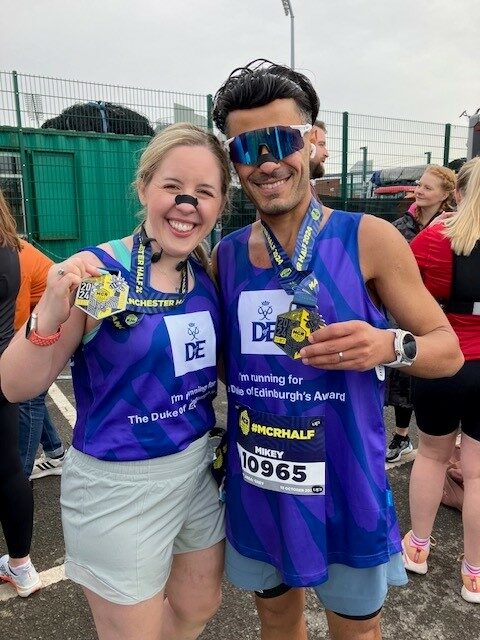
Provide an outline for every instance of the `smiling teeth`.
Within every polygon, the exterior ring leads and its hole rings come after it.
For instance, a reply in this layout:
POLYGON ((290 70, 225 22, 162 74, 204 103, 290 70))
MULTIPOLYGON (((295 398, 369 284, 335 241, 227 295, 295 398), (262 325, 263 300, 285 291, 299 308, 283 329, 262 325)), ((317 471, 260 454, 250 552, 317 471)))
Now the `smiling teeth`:
POLYGON ((168 220, 169 224, 176 230, 182 232, 186 232, 191 231, 194 227, 195 226, 191 223, 181 222, 173 220, 168 220))
POLYGON ((282 179, 273 183, 265 183, 261 185, 262 187, 268 190, 271 190, 285 183, 286 181, 286 179, 282 179))

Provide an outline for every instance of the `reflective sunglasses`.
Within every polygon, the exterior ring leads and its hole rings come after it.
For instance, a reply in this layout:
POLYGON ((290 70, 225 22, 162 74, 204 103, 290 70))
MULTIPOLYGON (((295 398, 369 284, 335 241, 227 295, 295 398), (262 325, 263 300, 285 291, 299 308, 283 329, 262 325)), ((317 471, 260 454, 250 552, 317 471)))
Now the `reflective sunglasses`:
POLYGON ((275 126, 246 132, 226 140, 225 147, 229 153, 232 162, 247 165, 257 165, 261 155, 260 150, 262 146, 267 147, 271 155, 279 161, 288 156, 300 150, 304 147, 304 141, 303 136, 312 129, 312 125, 307 124, 303 125, 275 126))

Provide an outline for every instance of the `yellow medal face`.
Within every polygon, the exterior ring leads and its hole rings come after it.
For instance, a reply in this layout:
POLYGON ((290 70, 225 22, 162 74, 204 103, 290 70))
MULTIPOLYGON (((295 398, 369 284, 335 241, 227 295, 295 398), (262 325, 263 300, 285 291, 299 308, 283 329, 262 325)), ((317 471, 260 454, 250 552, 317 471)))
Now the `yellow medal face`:
POLYGON ((276 344, 288 355, 293 359, 300 359, 299 353, 302 348, 309 344, 308 337, 314 331, 326 325, 325 321, 319 313, 313 309, 309 309, 300 307, 278 315, 275 330, 273 341, 276 344))
POLYGON ((76 294, 75 305, 93 318, 100 320, 110 316, 124 311, 126 307, 129 288, 127 283, 123 277, 118 273, 107 273, 100 276, 86 278, 82 280, 76 294))

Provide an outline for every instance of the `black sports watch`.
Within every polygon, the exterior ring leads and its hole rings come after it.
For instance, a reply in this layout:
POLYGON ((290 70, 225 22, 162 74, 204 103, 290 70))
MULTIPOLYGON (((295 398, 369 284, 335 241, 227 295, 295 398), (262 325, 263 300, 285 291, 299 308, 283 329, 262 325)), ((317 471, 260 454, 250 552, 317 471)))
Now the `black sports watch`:
POLYGON ((395 334, 394 341, 394 349, 396 357, 394 361, 383 365, 392 368, 399 368, 412 365, 415 361, 417 357, 417 345, 415 337, 412 333, 399 329, 387 329, 395 334))

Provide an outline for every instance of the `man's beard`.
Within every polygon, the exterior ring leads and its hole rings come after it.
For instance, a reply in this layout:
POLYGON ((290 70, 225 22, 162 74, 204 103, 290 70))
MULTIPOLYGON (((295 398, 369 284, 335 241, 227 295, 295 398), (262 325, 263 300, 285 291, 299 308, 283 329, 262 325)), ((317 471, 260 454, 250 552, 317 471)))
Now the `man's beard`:
POLYGON ((310 166, 310 175, 311 179, 318 179, 323 178, 325 174, 325 170, 324 163, 314 163, 316 164, 311 163, 310 166))

